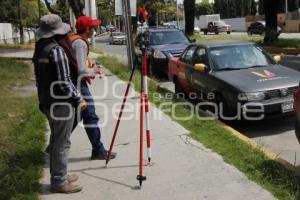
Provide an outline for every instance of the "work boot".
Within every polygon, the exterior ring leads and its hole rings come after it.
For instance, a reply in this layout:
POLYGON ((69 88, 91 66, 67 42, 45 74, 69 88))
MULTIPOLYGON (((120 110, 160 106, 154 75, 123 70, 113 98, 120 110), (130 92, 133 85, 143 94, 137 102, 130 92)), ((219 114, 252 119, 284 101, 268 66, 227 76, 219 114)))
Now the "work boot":
POLYGON ((70 183, 75 182, 79 179, 78 175, 74 174, 69 175, 67 177, 67 181, 70 183))
MULTIPOLYGON (((91 160, 106 160, 108 155, 108 151, 103 152, 105 153, 96 153, 92 152, 91 160)), ((112 159, 116 158, 116 156, 117 154, 113 152, 111 152, 110 159, 112 159)))
POLYGON ((70 183, 69 183, 65 184, 65 185, 58 188, 51 188, 51 192, 54 193, 63 193, 68 194, 80 192, 82 189, 82 187, 78 185, 74 185, 70 183))

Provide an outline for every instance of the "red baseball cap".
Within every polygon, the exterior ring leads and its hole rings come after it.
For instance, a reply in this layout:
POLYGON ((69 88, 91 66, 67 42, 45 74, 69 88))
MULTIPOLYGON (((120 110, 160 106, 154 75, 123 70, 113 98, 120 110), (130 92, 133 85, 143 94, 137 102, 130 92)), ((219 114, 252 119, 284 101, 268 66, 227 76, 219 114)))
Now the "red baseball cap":
POLYGON ((77 30, 85 31, 87 28, 92 27, 96 27, 100 25, 101 24, 101 20, 95 19, 90 18, 92 17, 86 16, 80 16, 76 21, 76 25, 75 25, 77 30))

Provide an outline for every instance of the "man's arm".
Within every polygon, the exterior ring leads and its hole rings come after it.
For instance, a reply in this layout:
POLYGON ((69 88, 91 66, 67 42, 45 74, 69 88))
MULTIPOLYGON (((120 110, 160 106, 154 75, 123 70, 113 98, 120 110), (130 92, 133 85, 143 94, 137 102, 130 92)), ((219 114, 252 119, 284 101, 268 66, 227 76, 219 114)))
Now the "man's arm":
POLYGON ((52 49, 50 54, 50 58, 55 65, 57 73, 60 88, 65 95, 70 95, 70 96, 74 101, 79 103, 79 102, 83 100, 83 98, 80 93, 76 88, 71 80, 70 73, 70 69, 68 60, 67 56, 64 51, 61 47, 57 47, 52 49))
POLYGON ((91 68, 91 69, 88 68, 86 64, 87 60, 87 45, 83 40, 79 39, 75 41, 74 41, 72 45, 72 47, 75 52, 78 65, 78 71, 79 75, 88 76, 95 76, 95 70, 91 68))

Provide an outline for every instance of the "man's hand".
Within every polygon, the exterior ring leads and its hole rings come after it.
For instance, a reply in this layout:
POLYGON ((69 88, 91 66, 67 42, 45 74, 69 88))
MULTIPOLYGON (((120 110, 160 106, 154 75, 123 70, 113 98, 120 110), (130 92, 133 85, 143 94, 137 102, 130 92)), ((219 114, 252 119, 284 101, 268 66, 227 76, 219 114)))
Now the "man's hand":
POLYGON ((94 66, 94 70, 95 74, 100 74, 100 75, 104 72, 102 72, 100 67, 96 66, 95 68, 94 66))
POLYGON ((101 69, 102 66, 98 64, 95 64, 94 66, 94 70, 95 74, 102 74, 103 73, 101 69))
POLYGON ((79 107, 81 111, 85 110, 87 107, 87 102, 85 100, 81 100, 79 104, 79 107))

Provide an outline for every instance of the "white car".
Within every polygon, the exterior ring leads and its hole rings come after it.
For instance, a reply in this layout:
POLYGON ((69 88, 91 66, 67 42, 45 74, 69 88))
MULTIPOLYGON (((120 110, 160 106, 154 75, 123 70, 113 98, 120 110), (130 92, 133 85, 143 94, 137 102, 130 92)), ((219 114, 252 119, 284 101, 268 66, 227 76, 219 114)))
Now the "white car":
POLYGON ((112 32, 110 36, 109 44, 113 45, 116 44, 126 44, 126 34, 122 32, 112 32))

